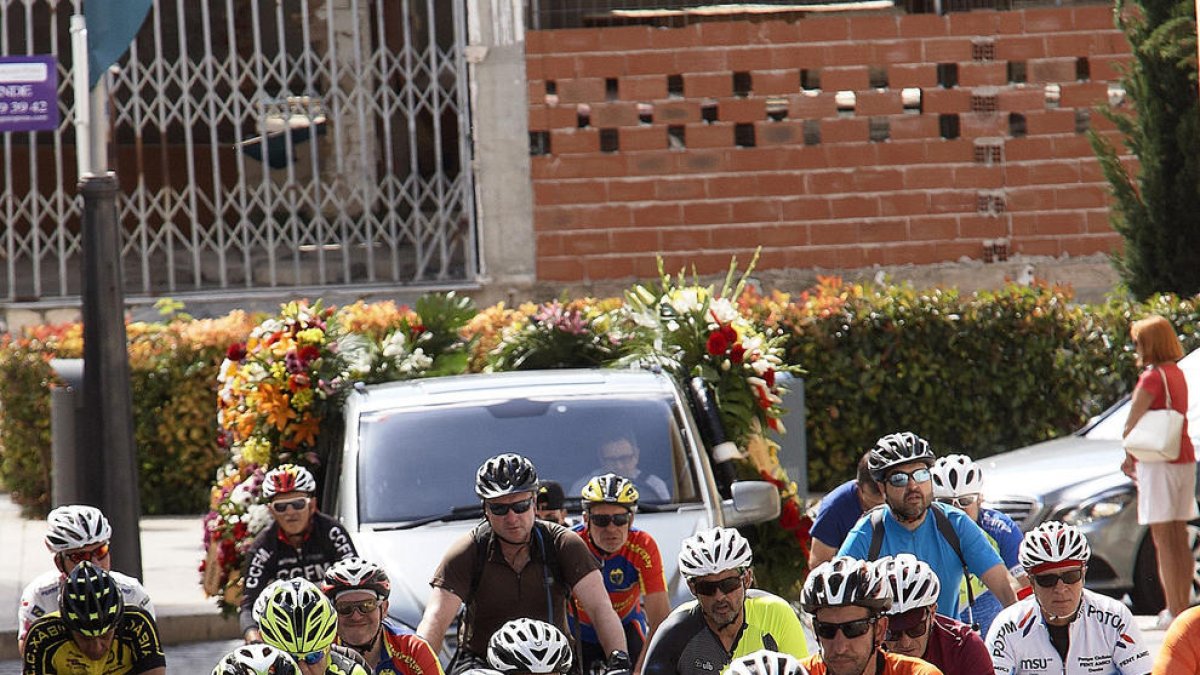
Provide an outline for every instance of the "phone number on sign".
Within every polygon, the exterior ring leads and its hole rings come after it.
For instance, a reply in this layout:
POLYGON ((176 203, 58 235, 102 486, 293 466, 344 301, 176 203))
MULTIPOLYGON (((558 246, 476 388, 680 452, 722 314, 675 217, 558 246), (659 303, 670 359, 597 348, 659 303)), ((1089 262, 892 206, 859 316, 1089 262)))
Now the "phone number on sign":
POLYGON ((10 102, 0 101, 0 115, 13 114, 43 114, 49 112, 49 102, 45 101, 31 101, 33 102, 22 101, 10 102))

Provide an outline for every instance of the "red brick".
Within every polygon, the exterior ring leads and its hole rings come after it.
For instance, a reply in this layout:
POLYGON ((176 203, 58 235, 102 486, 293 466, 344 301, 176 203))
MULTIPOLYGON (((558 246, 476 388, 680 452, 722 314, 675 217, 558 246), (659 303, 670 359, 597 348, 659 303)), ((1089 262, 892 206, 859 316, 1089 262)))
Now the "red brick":
POLYGON ((721 73, 684 73, 684 95, 688 98, 701 98, 705 97, 720 98, 732 96, 732 77, 729 72, 721 73))
POLYGON ((585 273, 588 279, 593 281, 600 280, 611 280, 631 278, 636 276, 636 261, 629 256, 593 256, 585 259, 585 273))
POLYGON ((731 150, 727 149, 697 149, 689 148, 687 152, 678 154, 679 163, 678 168, 678 173, 711 173, 721 171, 730 165, 729 157, 731 150))
POLYGON ((935 163, 969 163, 974 161, 974 144, 972 140, 960 138, 951 140, 945 139, 936 139, 925 143, 926 160, 935 163))
POLYGON ((1052 256, 1057 257, 1061 252, 1060 241, 1056 238, 1021 238, 1013 240, 1013 250, 1025 255, 1038 256, 1052 256))
POLYGON ((900 36, 907 39, 939 36, 948 34, 949 24, 945 17, 931 14, 904 14, 899 16, 899 23, 898 27, 900 36))
POLYGON ((573 227, 577 229, 596 229, 625 228, 631 226, 631 210, 629 206, 624 204, 601 204, 576 207, 575 210, 573 227))
POLYGON ((852 221, 840 221, 842 222, 815 223, 808 226, 808 235, 810 246, 823 246, 859 243, 859 223, 852 221))
POLYGON ((657 181, 651 179, 623 179, 608 180, 607 188, 609 203, 616 202, 649 201, 655 198, 657 181))
POLYGON ((899 28, 896 15, 886 14, 884 15, 863 15, 851 17, 849 22, 850 36, 851 40, 858 41, 874 40, 899 37, 899 28))
POLYGON ((998 94, 998 106, 1001 111, 1029 111, 1045 109, 1045 95, 1043 87, 1017 87, 1001 89, 998 94))
POLYGON ((823 144, 863 142, 868 141, 868 120, 863 118, 824 119, 821 124, 821 139, 823 144))
POLYGON ((991 217, 974 214, 966 214, 957 217, 958 227, 958 237, 962 239, 979 239, 1000 237, 1007 234, 1007 219, 991 217))
POLYGON ((612 103, 595 103, 591 105, 590 125, 597 128, 605 128, 629 126, 635 126, 639 124, 639 118, 637 104, 632 102, 616 102, 612 103))
POLYGON ((1074 57, 1087 56, 1092 53, 1094 33, 1067 33, 1063 34, 1045 34, 1045 55, 1049 57, 1074 57))
POLYGON ((1072 57, 1052 57, 1054 58, 1032 59, 1027 62, 1027 77, 1029 83, 1055 83, 1070 82, 1076 80, 1076 59, 1072 57))
POLYGON ((654 29, 647 26, 622 26, 618 27, 607 27, 602 30, 602 35, 599 40, 603 49, 614 52, 623 53, 652 48, 653 44, 654 29))
POLYGON ((1070 161, 1053 161, 1051 162, 1039 162, 1027 164, 1031 184, 1042 185, 1065 184, 1074 184, 1080 182, 1080 171, 1078 162, 1070 161))
POLYGON ((819 16, 821 17, 805 18, 796 23, 801 32, 802 40, 807 41, 824 41, 835 42, 848 40, 850 36, 850 22, 846 17, 830 16, 819 16))
POLYGON ((1007 167, 995 166, 984 166, 971 165, 967 166, 958 166, 954 168, 954 181, 949 184, 959 188, 992 189, 1003 187, 1005 183, 1007 167))
POLYGON ((645 51, 626 54, 626 64, 625 68, 627 76, 642 76, 675 74, 680 72, 675 53, 671 51, 645 51))
POLYGON ((1007 73, 1005 63, 993 61, 991 62, 972 62, 960 63, 958 68, 959 74, 959 87, 992 86, 1007 85, 1007 73))
POLYGON ((881 91, 865 91, 857 93, 856 110, 856 115, 867 116, 890 115, 899 115, 904 112, 901 98, 901 94, 899 90, 890 89, 881 91))
POLYGON ((923 58, 921 44, 918 40, 907 39, 898 41, 883 41, 871 43, 871 64, 876 65, 905 64, 920 63, 923 58))
POLYGON ((1112 6, 1106 5, 1098 5, 1090 6, 1084 5, 1073 7, 1073 26, 1075 30, 1089 31, 1094 30, 1113 30, 1115 26, 1112 6))
POLYGON ((891 140, 926 139, 938 138, 940 131, 939 121, 936 115, 914 114, 892 117, 891 122, 891 140))
POLYGON ((606 87, 604 78, 574 78, 557 80, 557 90, 560 104, 604 102, 606 96, 606 87))
POLYGON ((830 219, 832 216, 829 201, 823 194, 819 196, 790 198, 781 201, 782 217, 783 221, 798 221, 830 219))
POLYGON ((528 128, 532 131, 542 131, 550 128, 546 106, 533 105, 529 107, 528 116, 528 128))
POLYGON ((737 223, 760 222, 779 222, 782 209, 780 201, 773 199, 751 199, 747 200, 740 200, 732 202, 732 222, 737 223))
POLYGON ((971 139, 986 137, 1003 136, 1007 129, 1007 117, 996 113, 967 113, 960 115, 960 133, 962 138, 971 139))
POLYGON ((1098 161, 1094 158, 1090 158, 1082 160, 1076 165, 1078 172, 1080 182, 1090 183, 1093 182, 1101 182, 1107 180, 1098 161))
POLYGON ((958 260, 964 257, 968 258, 979 253, 979 247, 973 242, 943 241, 938 241, 934 247, 934 252, 938 260, 945 261, 951 261, 958 260))
POLYGON ((903 173, 901 169, 894 167, 864 167, 856 171, 851 172, 853 186, 857 191, 866 192, 880 192, 897 191, 903 189, 903 173))
MULTIPOLYGON (((970 61, 972 57, 972 48, 970 40, 965 38, 950 38, 946 39, 927 39, 922 41, 923 60, 928 63, 954 63, 966 61, 970 61)), ((953 25, 953 19, 960 15, 956 13, 951 18, 951 25, 953 25)))
POLYGON ((680 179, 664 179, 656 182, 655 193, 655 198, 660 201, 680 201, 702 199, 706 197, 706 188, 705 181, 697 178, 688 177, 680 179))
POLYGON ((824 56, 833 48, 819 44, 791 44, 777 46, 772 51, 772 58, 771 69, 783 69, 796 70, 804 68, 817 68, 825 65, 829 62, 824 56))
POLYGON ((763 180, 755 174, 723 174, 707 178, 704 182, 703 193, 712 199, 734 199, 759 195, 759 185, 763 180))
POLYGON ((762 43, 777 45, 786 45, 801 41, 800 22, 774 19, 769 18, 758 24, 755 40, 762 43))
POLYGON ((667 98, 667 74, 660 75, 638 76, 627 76, 620 79, 618 92, 621 99, 631 101, 646 101, 667 98))
POLYGON ((718 201, 706 201, 688 202, 683 205, 683 222, 688 225, 727 224, 732 222, 732 204, 724 200, 718 201))
POLYGON ((682 206, 676 202, 669 204, 649 204, 637 206, 631 209, 633 226, 638 227, 661 227, 679 225, 682 221, 682 206))
MULTIPOLYGON (((742 226, 730 226, 714 229, 711 234, 711 245, 717 249, 724 249, 739 248, 745 246, 747 242, 756 242, 761 245, 770 245, 762 239, 763 232, 768 229, 758 225, 744 225, 742 226)), ((758 263, 763 264, 761 256, 758 263)))
POLYGON ((999 36, 996 40, 995 52, 997 60, 1004 61, 1017 61, 1041 58, 1047 56, 1045 37, 1038 35, 1020 35, 1018 36, 999 36))
POLYGON ((795 119, 818 119, 832 117, 838 115, 834 92, 821 92, 815 94, 803 93, 790 97, 790 104, 789 117, 795 119))
MULTIPOLYGON (((535 58, 541 62, 541 75, 544 80, 551 80, 570 79, 576 77, 577 70, 575 57, 572 55, 565 55, 552 54, 535 58)), ((530 59, 527 61, 532 61, 536 59, 530 59)))
POLYGON ((664 28, 652 30, 651 46, 656 49, 682 50, 696 47, 703 44, 699 31, 699 24, 695 23, 679 28, 668 29, 664 28))
POLYGON ((880 213, 879 196, 845 195, 847 196, 830 197, 831 211, 834 218, 871 218, 878 217, 880 213))
POLYGON ((660 231, 660 237, 663 249, 675 251, 702 250, 711 248, 711 228, 670 228, 660 231))
POLYGON ((614 230, 610 234, 612 252, 640 252, 657 250, 661 247, 659 236, 659 230, 651 228, 630 228, 619 230, 614 230))
POLYGON ((610 251, 609 233, 605 230, 592 232, 573 232, 563 237, 562 246, 565 255, 572 255, 581 256, 591 254, 602 254, 610 251))
MULTIPOLYGON (((923 138, 907 140, 899 136, 894 136, 887 143, 875 144, 877 148, 877 159, 879 164, 890 166, 905 166, 911 164, 919 164, 925 162, 925 147, 929 139, 923 138)), ((929 138, 934 138, 938 137, 936 116, 932 116, 934 132, 929 138)), ((914 116, 924 118, 929 116, 914 116)), ((907 118, 901 118, 902 122, 907 118)))
MULTIPOLYGON (((808 238, 807 228, 790 223, 774 226, 760 226, 757 230, 757 243, 770 247, 787 247, 807 244, 808 238)), ((747 242, 754 242, 754 237, 736 242, 738 246, 745 247, 747 242)))
POLYGON ((1100 253, 1110 253, 1121 250, 1123 241, 1117 234, 1112 234, 1101 236, 1079 236, 1063 242, 1063 250, 1070 255, 1090 255, 1100 253))
POLYGON ((733 146, 734 134, 734 127, 733 123, 717 122, 710 124, 688 124, 685 131, 686 137, 687 148, 720 148, 733 146))
POLYGON ((854 188, 854 172, 850 170, 830 170, 826 171, 817 171, 809 172, 806 177, 806 186, 805 193, 812 194, 826 195, 852 192, 854 188))
POLYGON ((1130 45, 1124 34, 1118 31, 1092 33, 1091 37, 1089 54, 1104 55, 1129 55, 1132 53, 1130 45))
POLYGON ((1024 20, 1026 31, 1030 33, 1058 33, 1070 31, 1074 28, 1074 14, 1069 6, 1062 8, 1039 8, 1026 10, 1024 20))
POLYGON ((935 190, 929 194, 929 212, 937 214, 950 213, 968 213, 976 211, 976 192, 972 190, 953 189, 946 185, 947 189, 935 190))
POLYGON ((1060 187, 1057 197, 1057 204, 1059 208, 1070 209, 1095 208, 1103 207, 1109 205, 1109 191, 1104 187, 1097 185, 1078 185, 1067 187, 1060 187))
POLYGON ((1096 211, 1087 211, 1085 214, 1087 231, 1093 233, 1109 233, 1113 232, 1110 218, 1110 214, 1108 210, 1100 210, 1096 211))
POLYGON ((1076 212, 1064 211, 1038 213, 1036 217, 1037 234, 1044 235, 1076 235, 1084 232, 1086 220, 1084 214, 1076 212))
POLYGON ((597 129, 556 129, 551 132, 551 147, 554 155, 586 153, 597 153, 599 149, 599 135, 597 129))
POLYGON ((958 218, 943 217, 915 218, 909 230, 909 240, 913 241, 946 240, 956 239, 958 234, 958 218))
POLYGON ((803 142, 803 126, 801 122, 785 121, 776 122, 772 121, 765 121, 756 123, 756 138, 759 146, 785 146, 803 142))
POLYGON ((690 122, 699 122, 701 118, 701 106, 699 101, 690 101, 679 100, 666 102, 655 102, 654 107, 654 120, 660 124, 682 124, 690 122))
POLYGON ((750 40, 752 29, 750 22, 744 21, 712 21, 701 23, 699 28, 702 44, 709 46, 717 45, 724 46, 736 46, 745 44, 750 40))
POLYGON ((537 276, 539 280, 554 281, 578 281, 584 279, 584 270, 582 261, 578 258, 573 257, 553 258, 546 258, 539 256, 537 260, 537 276))
POLYGON ((1089 57, 1089 64, 1092 78, 1096 80, 1109 82, 1119 80, 1122 76, 1121 69, 1127 65, 1130 60, 1127 56, 1121 55, 1097 55, 1089 57))
POLYGON ((936 65, 926 64, 897 64, 888 67, 889 79, 889 87, 897 89, 901 89, 909 87, 932 87, 937 86, 937 76, 936 65))
POLYGON ((719 119, 724 122, 733 122, 748 123, 766 119, 766 98, 754 98, 738 98, 724 99, 719 102, 719 119))
POLYGON ((574 207, 552 207, 540 206, 535 203, 534 214, 534 229, 538 232, 550 232, 573 229, 578 227, 576 216, 578 208, 574 207))
POLYGON ((730 50, 727 56, 730 71, 745 71, 766 70, 772 68, 772 48, 767 46, 753 46, 730 50))
POLYGON ((595 54, 583 54, 576 57, 577 68, 576 77, 581 78, 616 78, 626 74, 626 59, 624 55, 607 52, 595 54))
POLYGON ((657 176, 674 173, 678 168, 673 153, 632 153, 624 156, 626 164, 625 175, 638 176, 653 175, 657 176))
POLYGON ((822 68, 827 68, 857 66, 864 66, 872 61, 872 48, 870 42, 844 42, 826 45, 822 52, 822 61, 817 65, 822 68))
POLYGON ((686 71, 695 73, 704 72, 715 72, 728 73, 730 70, 728 61, 727 50, 720 48, 714 48, 707 44, 701 48, 682 51, 676 54, 677 66, 686 71))
POLYGON ((1007 192, 1006 202, 1008 210, 1013 212, 1028 211, 1039 211, 1053 209, 1055 205, 1055 193, 1058 187, 1032 186, 1030 187, 1010 188, 1007 192))
POLYGON ((821 70, 821 86, 823 90, 833 92, 844 90, 858 91, 869 88, 869 72, 867 66, 851 66, 849 67, 825 68, 821 70))
POLYGON ((1051 134, 1073 133, 1075 129, 1075 114, 1073 110, 1050 109, 1052 110, 1032 111, 1026 113, 1026 123, 1027 133, 1031 136, 1051 134))
POLYGON ((985 11, 957 12, 952 12, 947 15, 948 31, 951 35, 964 36, 991 36, 997 32, 997 11, 985 11))
POLYGON ((787 168, 787 150, 779 148, 759 148, 739 148, 733 151, 722 152, 715 162, 711 163, 703 169, 707 173, 714 173, 718 172, 731 173, 770 171, 779 171, 787 168))
POLYGON ((917 189, 939 189, 954 186, 954 168, 942 166, 905 166, 903 170, 904 178, 904 188, 908 190, 917 189))
POLYGON ((928 196, 923 193, 896 192, 880 196, 880 214, 885 217, 902 216, 924 216, 929 212, 928 196))
POLYGON ((635 127, 624 127, 619 130, 619 147, 621 152, 632 151, 643 151, 666 150, 668 146, 667 131, 664 126, 637 126, 635 127))
POLYGON ((792 94, 798 90, 799 86, 798 76, 795 70, 765 70, 753 73, 753 94, 760 96, 768 96, 792 94))
POLYGON ((1026 138, 1011 138, 1006 141, 1005 148, 1005 159, 1007 163, 1034 160, 1043 160, 1055 158, 1053 144, 1047 143, 1045 138, 1026 138))
POLYGON ((1077 158, 1090 158, 1094 156, 1094 152, 1087 136, 1083 134, 1072 134, 1052 137, 1053 152, 1058 159, 1077 158))
POLYGON ((886 148, 889 144, 866 141, 866 120, 860 120, 864 123, 863 132, 863 139, 859 142, 823 143, 820 148, 823 156, 825 166, 832 167, 857 167, 875 165, 879 163, 879 153, 881 148, 886 148))
POLYGON ((971 94, 969 90, 955 88, 947 89, 940 88, 924 89, 922 93, 922 109, 925 114, 935 114, 964 113, 970 111, 971 99, 971 94))
POLYGON ((601 31, 563 30, 548 30, 540 32, 544 53, 579 52, 589 52, 603 49, 601 31))
POLYGON ((1107 102, 1107 83, 1101 82, 1075 82, 1062 85, 1060 105, 1065 108, 1090 108, 1107 102))
POLYGON ((906 220, 898 219, 888 219, 884 220, 870 220, 859 222, 859 241, 865 243, 875 243, 899 241, 906 241, 908 237, 908 224, 906 220))

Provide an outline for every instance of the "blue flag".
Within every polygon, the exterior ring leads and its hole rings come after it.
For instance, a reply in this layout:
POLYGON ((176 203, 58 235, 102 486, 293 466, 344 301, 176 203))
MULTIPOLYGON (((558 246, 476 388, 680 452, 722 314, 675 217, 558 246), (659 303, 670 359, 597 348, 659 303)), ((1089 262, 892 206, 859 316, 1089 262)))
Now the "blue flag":
POLYGON ((144 21, 152 4, 152 0, 84 0, 84 12, 88 33, 89 89, 94 88, 104 72, 126 53, 144 21))

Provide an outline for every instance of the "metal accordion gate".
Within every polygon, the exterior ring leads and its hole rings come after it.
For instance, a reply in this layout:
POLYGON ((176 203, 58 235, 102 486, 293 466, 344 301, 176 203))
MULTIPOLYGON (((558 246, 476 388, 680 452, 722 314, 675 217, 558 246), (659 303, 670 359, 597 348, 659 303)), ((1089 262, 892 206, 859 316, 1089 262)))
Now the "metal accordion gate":
MULTIPOLYGON (((196 293, 232 297, 249 292, 446 285, 474 280, 478 269, 465 41, 465 0, 157 0, 129 53, 109 74, 110 163, 119 176, 125 289, 130 297, 196 293)), ((80 0, 0 0, 0 56, 54 53, 58 58, 61 123, 55 132, 0 134, 0 304, 70 301, 80 296, 80 202, 77 198, 69 21, 80 0)))

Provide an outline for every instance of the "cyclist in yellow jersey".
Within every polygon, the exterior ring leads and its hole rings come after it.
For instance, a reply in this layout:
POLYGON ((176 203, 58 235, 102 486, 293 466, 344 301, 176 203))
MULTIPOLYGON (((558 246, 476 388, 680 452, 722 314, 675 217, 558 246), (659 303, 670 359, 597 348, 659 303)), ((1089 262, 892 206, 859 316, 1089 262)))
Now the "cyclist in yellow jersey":
POLYGON ((790 654, 797 658, 804 658, 810 650, 797 614, 784 599, 763 591, 752 589, 753 574, 750 568, 752 553, 748 542, 733 528, 711 528, 684 540, 679 557, 679 568, 696 600, 682 605, 672 612, 659 628, 650 642, 642 671, 643 675, 713 675, 724 670, 735 659, 763 649, 790 654))
POLYGON ((126 607, 120 587, 108 572, 88 561, 83 561, 69 573, 60 593, 59 610, 36 621, 29 629, 23 659, 23 674, 31 675, 164 675, 166 661, 153 618, 142 609, 126 607))
POLYGON ((259 622, 262 638, 265 643, 291 656, 297 664, 302 675, 370 675, 361 657, 352 651, 338 648, 334 644, 337 634, 337 614, 333 603, 314 583, 297 576, 274 585, 268 590, 270 594, 264 603, 259 622))

